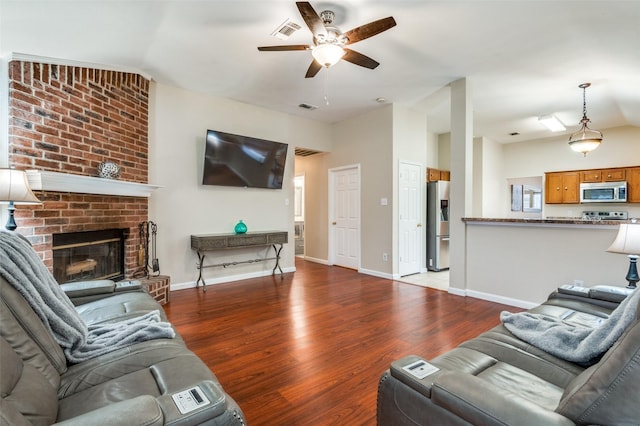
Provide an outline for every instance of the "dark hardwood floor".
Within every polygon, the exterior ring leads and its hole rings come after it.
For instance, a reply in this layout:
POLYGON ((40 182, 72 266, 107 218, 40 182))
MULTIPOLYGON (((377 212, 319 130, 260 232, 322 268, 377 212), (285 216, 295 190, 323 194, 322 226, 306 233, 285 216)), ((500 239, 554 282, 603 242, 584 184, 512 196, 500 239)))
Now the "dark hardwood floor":
POLYGON ((225 389, 243 409, 249 425, 375 425, 377 384, 380 375, 392 361, 409 354, 417 354, 429 359, 498 324, 500 311, 518 309, 481 300, 451 295, 445 292, 360 274, 352 270, 297 260, 295 273, 265 277, 211 286, 204 292, 199 288, 172 292, 170 302, 166 307, 168 316, 188 345, 215 373, 225 389))

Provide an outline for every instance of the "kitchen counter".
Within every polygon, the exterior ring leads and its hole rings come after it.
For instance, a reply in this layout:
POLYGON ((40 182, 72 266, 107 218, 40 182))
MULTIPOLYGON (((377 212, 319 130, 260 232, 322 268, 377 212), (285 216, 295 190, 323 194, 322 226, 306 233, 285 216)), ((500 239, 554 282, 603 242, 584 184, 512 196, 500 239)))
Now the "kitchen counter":
POLYGON ((573 218, 567 217, 550 217, 542 219, 514 218, 461 218, 465 223, 470 224, 501 225, 524 226, 577 226, 594 227, 605 226, 607 227, 616 226, 622 223, 631 223, 631 220, 587 220, 577 217, 573 218))
MULTIPOLYGON (((449 287, 457 290, 457 294, 475 297, 521 307, 529 307, 544 301, 551 292, 561 285, 581 282, 588 287, 601 284, 614 285, 625 285, 624 277, 630 264, 627 256, 605 251, 616 238, 619 225, 631 221, 617 220, 585 220, 573 217, 548 217, 543 219, 499 218, 480 218, 468 217, 462 219, 465 226, 465 248, 466 258, 465 281, 452 282, 449 287)), ((450 238, 454 244, 455 235, 450 238)))

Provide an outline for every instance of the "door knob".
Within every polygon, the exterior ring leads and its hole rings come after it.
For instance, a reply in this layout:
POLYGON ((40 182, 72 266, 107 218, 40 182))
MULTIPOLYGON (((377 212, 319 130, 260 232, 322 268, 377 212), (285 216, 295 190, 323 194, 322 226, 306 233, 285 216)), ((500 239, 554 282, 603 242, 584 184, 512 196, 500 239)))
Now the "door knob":
POLYGON ((332 225, 336 225, 338 223, 334 221, 333 223, 332 221, 332 225))
POLYGON ((418 222, 417 227, 422 227, 422 225, 423 224, 419 223, 418 222))

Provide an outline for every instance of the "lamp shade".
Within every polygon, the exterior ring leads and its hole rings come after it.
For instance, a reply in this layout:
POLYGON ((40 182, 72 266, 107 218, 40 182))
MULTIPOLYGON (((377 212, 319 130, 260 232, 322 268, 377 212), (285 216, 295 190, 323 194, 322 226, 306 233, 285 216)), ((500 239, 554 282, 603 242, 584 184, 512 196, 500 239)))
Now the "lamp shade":
POLYGON ((346 53, 344 49, 338 45, 329 43, 321 44, 314 47, 312 51, 312 55, 317 62, 322 65, 328 68, 336 64, 346 53))
POLYGON ((0 202, 12 202, 15 204, 41 204, 40 200, 34 195, 29 186, 25 171, 3 168, 0 171, 0 202))
POLYGON ((627 224, 621 224, 617 236, 611 245, 607 250, 608 252, 625 254, 636 255, 640 254, 640 223, 631 223, 627 224))

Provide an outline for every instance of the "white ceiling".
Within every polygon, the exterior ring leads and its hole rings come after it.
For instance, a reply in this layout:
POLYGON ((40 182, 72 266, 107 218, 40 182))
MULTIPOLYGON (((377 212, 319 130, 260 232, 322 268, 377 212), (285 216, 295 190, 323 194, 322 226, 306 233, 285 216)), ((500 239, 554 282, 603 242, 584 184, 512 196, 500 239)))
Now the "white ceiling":
POLYGON ((382 63, 376 70, 369 70, 344 61, 308 80, 303 77, 312 59, 310 51, 258 52, 257 46, 285 44, 311 44, 311 35, 292 0, 126 1, 104 0, 0 0, 0 54, 16 53, 103 64, 146 72, 156 81, 326 122, 335 122, 381 106, 376 97, 425 112, 430 132, 441 133, 449 131, 448 83, 466 76, 473 89, 474 134, 505 143, 553 135, 537 122, 537 116, 554 112, 568 127, 567 134, 578 129, 582 111, 582 90, 577 86, 585 81, 593 84, 587 91, 587 108, 592 128, 601 129, 623 125, 640 126, 640 1, 620 1, 495 1, 343 0, 310 2, 318 13, 328 8, 337 14, 334 23, 344 31, 392 15, 398 26, 350 47, 382 63), (303 26, 285 42, 269 34, 287 18, 303 26), (304 102, 320 108, 310 111, 297 107, 304 102), (326 93, 330 102, 327 107, 323 99, 326 93), (509 132, 519 132, 521 136, 509 136, 509 132))

